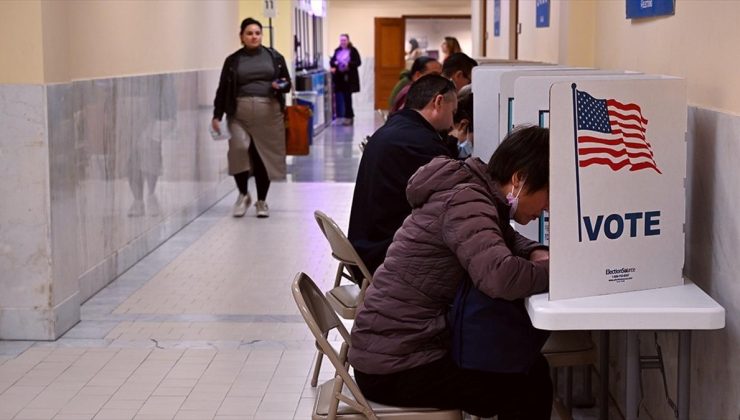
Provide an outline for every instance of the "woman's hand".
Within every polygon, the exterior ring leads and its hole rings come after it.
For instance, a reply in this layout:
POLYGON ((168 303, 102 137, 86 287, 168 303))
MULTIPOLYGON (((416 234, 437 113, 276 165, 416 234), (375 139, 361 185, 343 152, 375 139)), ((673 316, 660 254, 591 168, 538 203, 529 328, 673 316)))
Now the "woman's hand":
POLYGON ((530 253, 529 260, 532 261, 538 261, 549 260, 549 250, 545 249, 536 249, 530 253))
POLYGON ((220 129, 220 120, 216 118, 213 118, 211 124, 213 131, 219 135, 221 134, 220 129))

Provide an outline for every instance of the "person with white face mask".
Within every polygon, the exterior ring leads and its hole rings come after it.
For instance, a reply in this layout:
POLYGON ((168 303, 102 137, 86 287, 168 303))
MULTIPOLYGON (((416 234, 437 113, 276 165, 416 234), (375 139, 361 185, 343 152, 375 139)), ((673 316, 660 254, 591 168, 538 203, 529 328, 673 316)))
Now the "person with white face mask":
POLYGON ((449 135, 457 140, 458 154, 458 158, 463 159, 470 157, 473 151, 473 95, 469 84, 458 91, 458 103, 457 110, 453 118, 453 128, 449 135))
POLYGON ((552 390, 548 364, 540 352, 544 340, 535 333, 524 308, 523 298, 547 289, 549 282, 549 251, 540 244, 525 238, 513 230, 510 219, 526 225, 549 206, 549 132, 545 128, 529 127, 514 131, 501 143, 487 165, 476 157, 462 160, 439 157, 419 169, 408 182, 405 195, 413 210, 396 233, 382 263, 375 273, 354 322, 348 358, 354 369, 357 384, 368 399, 382 404, 457 409, 482 417, 542 420, 551 418, 552 390), (451 349, 449 311, 460 286, 467 283, 476 290, 501 303, 501 311, 482 326, 471 321, 468 325, 484 337, 492 330, 499 339, 486 351, 501 358, 505 371, 476 366, 461 366, 451 349))

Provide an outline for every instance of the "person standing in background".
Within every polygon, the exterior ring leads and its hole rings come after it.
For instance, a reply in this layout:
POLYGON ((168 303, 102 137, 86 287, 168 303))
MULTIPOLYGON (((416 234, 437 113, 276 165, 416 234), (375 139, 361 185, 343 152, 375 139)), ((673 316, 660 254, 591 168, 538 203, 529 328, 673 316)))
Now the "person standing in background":
POLYGON ((336 101, 336 123, 346 125, 352 125, 354 116, 352 101, 352 93, 359 92, 360 88, 358 67, 361 65, 361 60, 358 50, 352 45, 348 34, 341 34, 339 39, 340 43, 330 60, 330 69, 332 76, 336 101))
MULTIPOLYGON (((404 107, 406 97, 412 83, 422 77, 428 74, 434 74, 438 75, 442 73, 442 65, 435 59, 427 56, 423 56, 416 59, 412 65, 407 83, 403 84, 397 91, 395 86, 391 96, 392 101, 390 105, 389 113, 393 113, 404 107)), ((403 81, 399 81, 396 86, 400 85, 403 81)))
POLYGON ((285 100, 284 94, 291 89, 290 77, 284 57, 273 49, 262 46, 262 24, 253 18, 246 18, 241 23, 240 39, 244 47, 227 57, 224 64, 214 102, 214 112, 211 124, 214 132, 220 133, 220 121, 225 113, 228 118, 228 128, 230 133, 228 157, 229 174, 234 176, 239 192, 233 211, 233 217, 243 217, 251 201, 247 186, 250 173, 254 173, 257 191, 256 215, 260 218, 270 217, 266 198, 271 180, 286 178, 284 114, 285 100))
POLYGON ((442 54, 442 59, 440 60, 444 65, 444 61, 451 55, 455 53, 461 53, 462 51, 458 40, 454 37, 446 36, 440 46, 440 50, 442 54))
POLYGON ((409 41, 410 48, 408 53, 405 58, 406 62, 406 69, 409 70, 413 64, 414 60, 424 55, 424 51, 419 47, 419 43, 415 38, 411 38, 409 41))
POLYGON ((460 91, 463 87, 472 83, 472 69, 478 65, 477 61, 462 53, 454 53, 447 57, 442 66, 442 75, 452 81, 455 85, 457 90, 460 91))

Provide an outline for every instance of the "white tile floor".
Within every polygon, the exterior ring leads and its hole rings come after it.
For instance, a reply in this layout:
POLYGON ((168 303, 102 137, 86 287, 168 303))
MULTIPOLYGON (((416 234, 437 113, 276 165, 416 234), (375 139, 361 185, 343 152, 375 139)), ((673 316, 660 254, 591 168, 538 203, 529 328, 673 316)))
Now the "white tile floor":
MULTIPOLYGON (((244 219, 231 218, 232 195, 224 199, 83 305, 81 322, 56 342, 0 342, 0 419, 108 420, 209 419, 309 419, 316 391, 308 383, 315 352, 312 338, 295 306, 289 288, 295 274, 304 270, 325 290, 332 283, 336 265, 311 213, 320 208, 346 229, 353 185, 332 181, 353 179, 359 157, 358 142, 380 122, 370 112, 358 115, 355 127, 333 127, 319 137, 310 157, 292 160, 293 180, 326 180, 330 182, 301 182, 273 183, 270 193, 271 218, 257 220, 252 207, 244 219)), ((333 376, 327 361, 321 375, 322 380, 333 376)))

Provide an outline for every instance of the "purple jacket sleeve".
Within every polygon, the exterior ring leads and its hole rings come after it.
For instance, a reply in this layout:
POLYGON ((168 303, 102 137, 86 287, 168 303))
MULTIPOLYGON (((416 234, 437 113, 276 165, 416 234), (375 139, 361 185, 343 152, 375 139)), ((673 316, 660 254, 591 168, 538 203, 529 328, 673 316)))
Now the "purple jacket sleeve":
POLYGON ((522 298, 544 291, 548 287, 549 271, 549 263, 545 261, 533 262, 518 254, 524 251, 536 249, 540 245, 528 240, 513 232, 505 232, 510 226, 501 222, 496 208, 484 194, 472 188, 466 188, 454 193, 448 201, 446 210, 442 215, 442 233, 444 242, 455 254, 477 288, 490 297, 511 300, 522 298), (510 238, 507 244, 506 236, 510 238))

